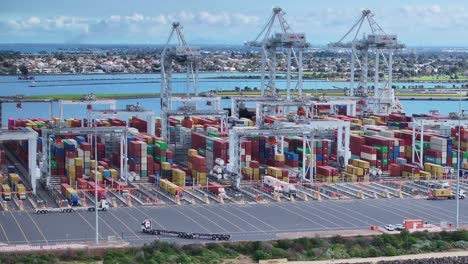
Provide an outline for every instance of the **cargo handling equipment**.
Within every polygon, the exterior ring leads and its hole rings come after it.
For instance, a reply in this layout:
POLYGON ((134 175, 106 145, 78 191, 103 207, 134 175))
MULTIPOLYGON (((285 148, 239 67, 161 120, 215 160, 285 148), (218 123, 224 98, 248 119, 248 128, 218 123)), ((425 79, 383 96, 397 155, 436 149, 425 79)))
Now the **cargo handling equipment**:
POLYGON ((177 238, 190 239, 201 239, 222 240, 226 240, 226 241, 230 240, 231 236, 228 234, 220 234, 198 233, 191 233, 179 231, 175 231, 162 229, 153 229, 152 226, 151 220, 147 220, 142 221, 141 228, 142 232, 145 233, 155 235, 171 235, 179 237, 177 238))

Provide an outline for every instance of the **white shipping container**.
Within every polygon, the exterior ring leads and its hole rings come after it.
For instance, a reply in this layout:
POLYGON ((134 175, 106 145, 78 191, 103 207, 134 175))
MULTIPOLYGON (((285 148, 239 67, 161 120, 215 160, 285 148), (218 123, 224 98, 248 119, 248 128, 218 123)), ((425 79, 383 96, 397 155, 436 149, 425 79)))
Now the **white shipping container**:
POLYGON ((434 144, 441 145, 445 145, 443 146, 447 147, 447 139, 443 138, 439 138, 439 137, 432 136, 430 139, 430 145, 434 144))
POLYGON ((430 145, 430 149, 431 149, 444 152, 445 151, 446 153, 447 149, 447 145, 431 144, 430 145))
POLYGON ((362 151, 360 157, 363 159, 372 161, 377 160, 377 155, 375 154, 371 154, 363 152, 362 151))
POLYGON ((404 153, 405 151, 405 146, 400 146, 400 153, 404 153))

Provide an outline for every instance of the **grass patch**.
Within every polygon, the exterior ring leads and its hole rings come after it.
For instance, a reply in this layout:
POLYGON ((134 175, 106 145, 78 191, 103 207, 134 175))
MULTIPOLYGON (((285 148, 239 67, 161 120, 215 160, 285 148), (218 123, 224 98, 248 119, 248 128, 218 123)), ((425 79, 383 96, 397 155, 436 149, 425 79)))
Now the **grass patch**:
POLYGON ((0 263, 52 263, 69 262, 90 263, 94 261, 103 261, 103 263, 198 263, 217 264, 227 260, 242 257, 255 261, 267 259, 286 258, 291 261, 306 260, 322 260, 346 258, 357 258, 404 255, 431 252, 440 252, 452 250, 466 250, 468 246, 468 232, 464 231, 433 233, 423 232, 409 233, 407 230, 395 235, 385 234, 374 236, 341 237, 321 238, 317 237, 288 240, 223 243, 216 243, 185 245, 180 245, 157 241, 139 248, 134 248, 114 250, 109 250, 96 254, 80 251, 71 252, 67 251, 57 254, 26 254, 16 253, 0 255, 0 263))

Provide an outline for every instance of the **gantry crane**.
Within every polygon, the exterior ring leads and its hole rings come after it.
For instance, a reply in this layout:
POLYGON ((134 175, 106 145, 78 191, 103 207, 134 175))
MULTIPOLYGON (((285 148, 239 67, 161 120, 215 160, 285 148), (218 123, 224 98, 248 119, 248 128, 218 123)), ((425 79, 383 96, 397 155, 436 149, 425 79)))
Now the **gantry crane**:
POLYGON ((253 41, 249 41, 245 43, 248 46, 261 48, 261 96, 265 96, 265 87, 268 85, 270 96, 277 96, 277 89, 276 85, 277 51, 281 48, 287 50, 287 99, 290 100, 291 80, 291 58, 293 56, 297 64, 298 70, 298 77, 297 88, 299 96, 302 96, 302 56, 304 48, 309 47, 309 43, 306 42, 305 33, 294 33, 289 25, 284 18, 285 13, 283 11, 280 7, 274 7, 273 10, 272 15, 258 36, 253 41), (272 30, 276 19, 278 21, 281 28, 281 33, 272 34, 272 30), (268 84, 265 84, 265 67, 268 66, 269 72, 269 79, 268 84), (294 49, 298 49, 298 56, 297 58, 294 49))
POLYGON ((172 29, 161 55, 161 108, 162 124, 161 129, 163 138, 168 138, 168 112, 173 110, 172 105, 173 101, 183 102, 181 108, 184 110, 190 109, 197 110, 197 102, 206 102, 206 105, 212 105, 214 113, 218 113, 221 108, 220 97, 209 96, 198 96, 199 94, 198 88, 199 88, 198 78, 199 64, 201 57, 200 48, 188 46, 184 36, 182 33, 182 26, 177 21, 172 24, 172 29), (185 65, 186 73, 186 80, 185 93, 186 97, 172 97, 172 66, 174 61, 181 63, 185 65), (175 34, 179 43, 175 46, 170 46, 170 42, 175 34))
POLYGON ((3 121, 3 105, 6 103, 14 103, 16 104, 16 108, 21 109, 22 107, 22 103, 48 103, 50 106, 50 118, 54 117, 53 116, 53 104, 55 100, 53 99, 27 98, 23 95, 17 94, 18 95, 10 96, 0 96, 0 128, 2 127, 3 121))
POLYGON ((386 114, 397 111, 402 111, 402 106, 395 98, 392 86, 393 62, 393 54, 395 50, 401 49, 405 46, 397 42, 397 35, 388 35, 374 19, 374 16, 369 9, 365 9, 349 31, 337 42, 328 44, 330 47, 347 48, 351 48, 351 68, 350 85, 348 95, 362 97, 360 101, 360 107, 357 109, 360 115, 365 115, 368 110, 378 113, 382 113, 386 114), (372 51, 375 55, 374 66, 374 87, 373 96, 368 96, 368 93, 373 92, 368 87, 369 61, 369 55, 372 51), (387 69, 387 77, 384 73, 383 85, 381 85, 379 68, 381 56, 387 69), (359 39, 358 37, 363 25, 367 21, 372 33, 359 39), (361 71, 358 85, 355 91, 354 86, 356 68, 356 64, 358 64, 361 71), (348 36, 352 36, 351 42, 344 42, 348 36))

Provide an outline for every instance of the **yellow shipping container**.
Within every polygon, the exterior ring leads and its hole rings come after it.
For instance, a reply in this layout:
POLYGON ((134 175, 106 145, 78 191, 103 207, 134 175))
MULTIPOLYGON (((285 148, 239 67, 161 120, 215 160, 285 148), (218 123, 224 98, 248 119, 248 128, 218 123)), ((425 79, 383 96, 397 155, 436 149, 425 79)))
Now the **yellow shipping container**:
POLYGON ((431 178, 431 173, 429 172, 424 171, 420 171, 419 175, 420 173, 421 178, 428 180, 432 179, 431 178))
POLYGON ((360 168, 369 169, 370 167, 370 163, 367 161, 356 159, 355 158, 352 162, 352 165, 360 168))
POLYGON ((449 189, 434 189, 432 193, 434 196, 439 197, 447 197, 452 195, 452 191, 449 189))
POLYGON ((250 175, 253 175, 253 169, 250 167, 245 167, 243 168, 242 169, 242 173, 250 175))
POLYGON ((171 168, 171 164, 168 162, 161 162, 161 166, 162 170, 170 170, 171 168))
POLYGON ((466 170, 468 170, 468 162, 463 162, 462 164, 462 168, 466 170))
MULTIPOLYGON (((98 171, 96 175, 97 175, 97 178, 98 182, 102 182, 102 173, 98 171)), ((95 180, 95 172, 93 169, 91 172, 91 179, 94 180, 95 180)))
POLYGON ((274 167, 267 167, 267 174, 272 176, 276 178, 282 177, 282 170, 278 168, 274 167))
POLYGON ((364 176, 364 170, 365 169, 361 168, 351 165, 347 165, 347 169, 346 171, 351 174, 353 174, 359 176, 364 176))
POLYGON ((9 173, 9 179, 11 183, 13 183, 17 184, 20 180, 20 176, 18 174, 14 173, 9 173))
POLYGON ((109 169, 110 173, 111 173, 111 177, 115 180, 118 180, 119 178, 119 172, 115 169, 109 169))
POLYGON ((26 189, 24 185, 22 184, 18 184, 17 187, 17 192, 21 194, 25 193, 26 191, 26 189))
POLYGON ((76 171, 76 167, 73 165, 68 165, 67 170, 68 173, 72 172, 75 173, 76 171))
POLYGON ((96 165, 96 161, 94 160, 90 160, 90 168, 93 168, 94 169, 96 165))
POLYGON ((193 156, 198 155, 198 151, 195 149, 188 149, 188 156, 193 156))
POLYGON ((81 158, 75 158, 75 165, 78 166, 83 166, 83 159, 81 158))
POLYGON ((281 154, 275 154, 275 160, 278 161, 285 161, 285 156, 281 154))

